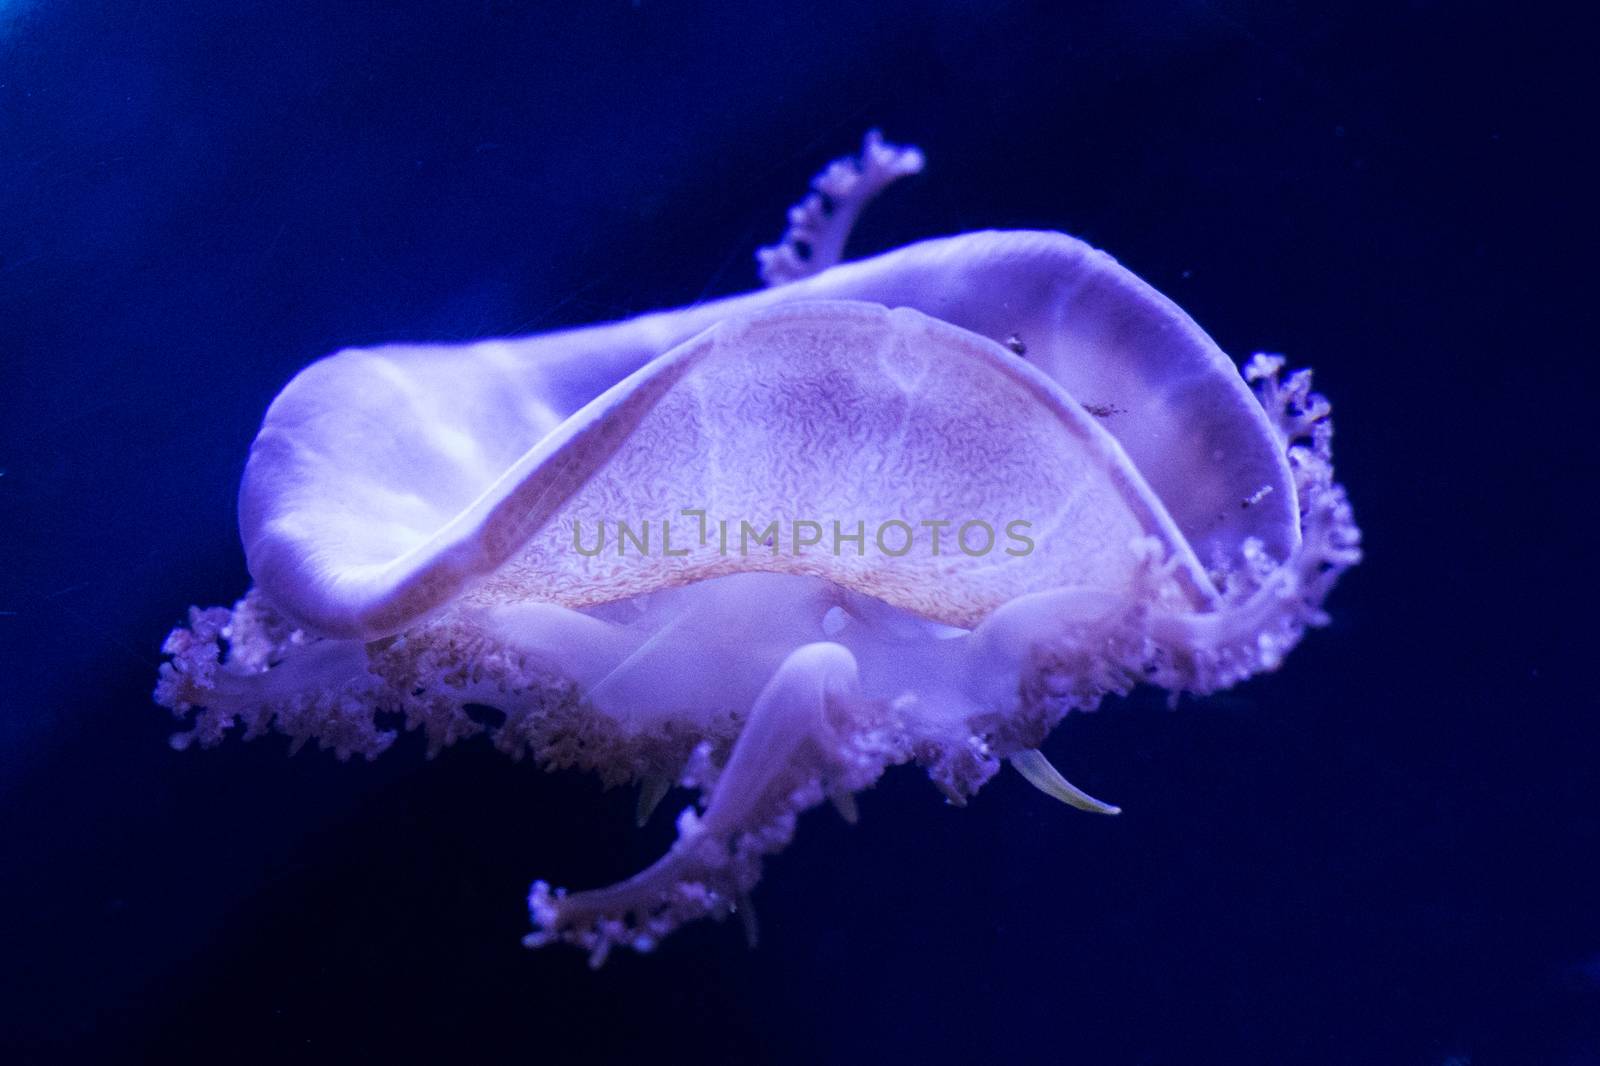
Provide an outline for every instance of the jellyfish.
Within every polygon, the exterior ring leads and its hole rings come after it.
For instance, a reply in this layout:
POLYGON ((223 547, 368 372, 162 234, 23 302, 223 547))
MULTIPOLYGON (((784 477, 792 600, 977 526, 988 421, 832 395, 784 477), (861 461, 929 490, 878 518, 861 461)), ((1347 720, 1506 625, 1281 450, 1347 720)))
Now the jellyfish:
POLYGON ((648 951, 685 921, 748 913, 763 860, 791 840, 799 814, 826 801, 854 822, 857 796, 893 765, 919 766, 949 803, 963 805, 1007 762, 1048 796, 1091 813, 1118 812, 1069 783, 1038 750, 1061 718, 1141 685, 1202 696, 1277 667, 1308 628, 1327 622, 1321 606, 1340 573, 1360 559, 1360 534, 1332 468, 1330 404, 1279 356, 1256 354, 1240 370, 1183 311, 1106 254, 1055 231, 983 231, 918 242, 863 260, 843 258, 858 213, 885 187, 924 168, 922 154, 869 133, 859 155, 830 164, 791 213, 783 239, 757 253, 764 287, 746 294, 589 327, 463 344, 394 344, 336 353, 307 367, 272 401, 248 456, 238 515, 252 586, 232 608, 195 608, 167 640, 155 698, 184 721, 177 748, 275 732, 349 756, 377 757, 403 728, 424 735, 429 755, 480 734, 508 756, 638 787, 641 826, 675 783, 699 796, 676 816, 677 840, 659 861, 617 885, 573 891, 532 884, 528 945, 577 944, 597 966, 617 947, 648 951))

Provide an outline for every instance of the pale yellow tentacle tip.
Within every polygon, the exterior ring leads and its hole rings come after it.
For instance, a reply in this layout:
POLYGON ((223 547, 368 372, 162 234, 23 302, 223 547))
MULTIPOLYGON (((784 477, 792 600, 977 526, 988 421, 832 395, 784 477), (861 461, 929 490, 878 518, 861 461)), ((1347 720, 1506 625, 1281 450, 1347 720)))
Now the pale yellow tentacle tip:
POLYGON ((1121 814, 1121 808, 1101 801, 1089 795, 1067 781, 1038 749, 1029 749, 1010 756, 1009 762, 1028 782, 1047 795, 1077 809, 1092 813, 1108 815, 1121 814))

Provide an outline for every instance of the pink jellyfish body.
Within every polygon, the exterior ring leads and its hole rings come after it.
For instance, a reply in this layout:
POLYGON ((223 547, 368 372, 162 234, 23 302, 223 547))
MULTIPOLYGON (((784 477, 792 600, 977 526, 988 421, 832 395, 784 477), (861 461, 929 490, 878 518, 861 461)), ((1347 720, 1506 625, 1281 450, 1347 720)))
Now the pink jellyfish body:
POLYGON ((647 950, 683 921, 740 908, 770 853, 787 843, 799 812, 826 799, 853 819, 854 796, 894 764, 917 763, 952 802, 963 803, 1007 760, 1047 794, 1088 810, 1116 813, 1066 782, 1036 749, 1062 716, 1140 683, 1205 694, 1275 667, 1311 624, 1339 573, 1359 559, 1359 534, 1331 466, 1329 409, 1304 371, 1280 379, 1281 359, 1257 354, 1241 373, 1187 315, 1106 255, 1057 232, 981 232, 916 243, 864 261, 839 262, 849 227, 869 197, 923 161, 869 134, 860 158, 832 164, 791 216, 785 240, 760 254, 766 288, 746 295, 571 331, 458 345, 395 345, 337 353, 303 370, 271 404, 249 456, 238 510, 253 587, 233 608, 198 609, 169 637, 156 699, 192 723, 174 742, 213 744, 237 725, 372 758, 395 739, 374 717, 396 711, 436 749, 484 731, 505 753, 639 784, 641 822, 675 781, 699 790, 701 803, 680 813, 676 845, 656 864, 617 886, 571 893, 533 885, 529 944, 578 943, 599 963, 616 944, 647 950), (468 715, 469 704, 498 709, 498 725, 468 715))

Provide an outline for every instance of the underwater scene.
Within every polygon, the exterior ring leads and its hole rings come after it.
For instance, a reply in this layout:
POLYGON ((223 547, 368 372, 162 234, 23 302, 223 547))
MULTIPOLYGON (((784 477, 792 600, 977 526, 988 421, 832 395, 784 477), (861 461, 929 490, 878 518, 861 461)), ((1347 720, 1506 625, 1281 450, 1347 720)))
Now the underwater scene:
POLYGON ((1592 630, 1592 318, 1585 263, 1581 36, 1556 13, 1503 5, 1001 4, 9 3, 0 2, 0 635, 0 1062, 1386 1063, 1600 1063, 1600 815, 1596 699, 1581 667, 1592 630))

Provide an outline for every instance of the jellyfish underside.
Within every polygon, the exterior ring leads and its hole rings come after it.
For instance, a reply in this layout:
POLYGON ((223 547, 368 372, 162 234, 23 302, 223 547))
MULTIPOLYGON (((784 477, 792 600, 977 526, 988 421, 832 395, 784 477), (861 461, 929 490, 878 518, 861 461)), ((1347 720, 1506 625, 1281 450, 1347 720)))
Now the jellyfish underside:
POLYGON ((825 170, 782 244, 762 254, 771 289, 713 304, 529 340, 344 353, 309 368, 274 402, 251 454, 239 509, 256 590, 232 610, 197 611, 170 639, 159 700, 195 720, 180 742, 212 743, 237 724, 372 756, 392 742, 373 714, 396 709, 437 748, 484 730, 505 751, 640 784, 642 820, 675 781, 701 791, 702 803, 679 814, 677 843, 656 865, 613 887, 569 893, 534 884, 530 944, 574 942, 598 965, 617 944, 647 950, 683 921, 745 909, 763 857, 787 842, 799 812, 826 799, 853 820, 855 794, 896 763, 917 762, 951 802, 964 803, 1008 757, 1043 792, 1088 811, 1117 810, 1074 789, 1036 750, 1062 716, 1143 682, 1201 694, 1273 666, 1312 623, 1337 573, 1357 559, 1356 530, 1332 473, 1327 407, 1302 373, 1279 382, 1280 360, 1258 356, 1247 369, 1255 394, 1188 317, 1106 257, 1058 234, 969 234, 842 266, 832 262, 864 201, 921 159, 870 137, 860 160, 825 170))

